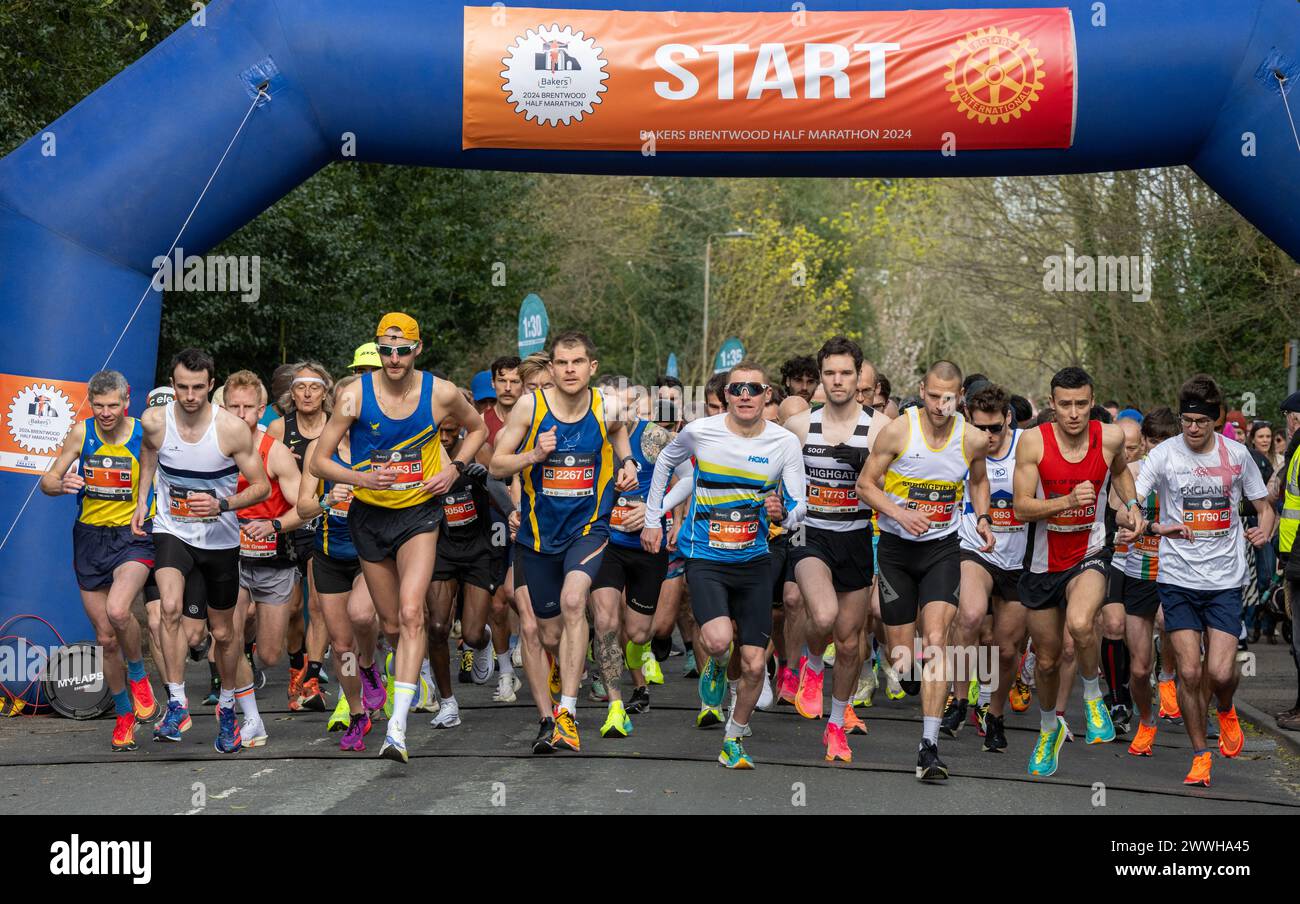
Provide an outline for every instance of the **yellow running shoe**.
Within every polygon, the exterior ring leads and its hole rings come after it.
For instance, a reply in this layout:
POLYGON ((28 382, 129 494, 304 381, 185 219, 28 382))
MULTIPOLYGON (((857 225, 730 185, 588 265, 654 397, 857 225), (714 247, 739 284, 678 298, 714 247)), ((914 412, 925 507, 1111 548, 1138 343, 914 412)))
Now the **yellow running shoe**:
POLYGON ((557 660, 547 655, 550 661, 549 688, 553 703, 558 703, 558 699, 561 693, 561 679, 559 666, 557 660))
POLYGON ((723 720, 721 713, 720 707, 710 707, 706 705, 701 708, 696 720, 697 728, 703 729, 712 727, 716 725, 722 724, 723 720))
POLYGON ((660 665, 653 653, 647 649, 644 654, 641 666, 642 673, 648 684, 662 685, 664 682, 664 676, 660 665))
POLYGON ((600 731, 602 738, 626 738, 632 733, 633 729, 632 723, 621 701, 615 700, 610 703, 605 722, 600 731))
POLYGON ((560 706, 555 715, 555 727, 553 731, 551 747, 557 751, 563 745, 576 752, 580 751, 580 741, 574 717, 566 708, 560 706))
POLYGON ((345 696, 340 689, 335 707, 327 722, 327 731, 332 732, 344 731, 349 728, 351 723, 350 708, 345 696))

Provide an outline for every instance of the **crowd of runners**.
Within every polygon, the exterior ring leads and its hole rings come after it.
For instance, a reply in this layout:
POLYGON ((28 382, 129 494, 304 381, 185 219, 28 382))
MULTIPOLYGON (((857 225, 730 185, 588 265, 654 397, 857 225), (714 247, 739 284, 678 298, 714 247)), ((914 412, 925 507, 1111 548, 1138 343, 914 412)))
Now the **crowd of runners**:
MULTIPOLYGON (((511 704, 525 687, 537 710, 536 755, 580 749, 579 698, 604 709, 600 738, 627 738, 680 638, 685 676, 698 681, 697 729, 721 729, 720 765, 753 769, 747 746, 764 750, 753 711, 789 706, 807 720, 826 719, 820 741, 826 761, 851 762, 850 736, 867 734, 863 713, 877 701, 918 696, 922 714, 915 775, 925 781, 948 778, 939 745, 973 732, 989 754, 1009 752, 1005 711, 1039 711, 1038 740, 1022 751, 1030 775, 1052 776, 1068 740, 1100 745, 1126 739, 1130 755, 1151 757, 1157 732, 1181 725, 1194 756, 1186 784, 1210 785, 1213 737, 1221 757, 1237 757, 1245 740, 1233 702, 1247 602, 1263 587, 1300 588, 1300 555, 1290 556, 1300 515, 1300 392, 1283 402, 1283 423, 1246 426, 1212 377, 1193 374, 1165 404, 1146 411, 1097 404, 1089 373, 1069 366, 1054 374, 1041 409, 1029 401, 1043 387, 1005 387, 941 360, 897 394, 852 340, 839 336, 774 372, 749 360, 709 379, 700 405, 675 377, 646 388, 598 371, 598 350, 584 333, 563 332, 539 355, 497 358, 464 389, 414 365, 424 346, 414 318, 388 313, 339 380, 312 360, 279 367, 269 384, 245 369, 224 377, 203 350, 181 351, 137 418, 122 374, 102 371, 89 379, 91 418, 76 424, 40 485, 48 495, 76 494, 73 562, 116 706, 112 750, 135 750, 138 726, 151 723, 155 742, 177 742, 192 726, 186 662, 208 661, 218 752, 267 745, 265 674, 288 657, 290 710, 317 711, 344 751, 365 751, 372 728, 383 726, 379 756, 406 764, 410 712, 432 712, 435 730, 462 724, 453 680, 497 685, 492 700, 511 704), (164 694, 156 696, 144 663, 145 633, 164 694), (1082 685, 1083 713, 1065 715, 1075 681, 1082 685), (133 615, 143 593, 147 624, 133 615)), ((1300 701, 1278 724, 1300 729, 1300 701)))

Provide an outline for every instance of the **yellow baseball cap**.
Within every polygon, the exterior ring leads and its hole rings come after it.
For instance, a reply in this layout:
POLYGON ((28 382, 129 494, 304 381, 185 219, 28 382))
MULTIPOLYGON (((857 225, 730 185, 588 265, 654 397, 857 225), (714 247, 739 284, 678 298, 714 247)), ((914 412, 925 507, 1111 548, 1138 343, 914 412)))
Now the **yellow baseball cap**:
POLYGON ((373 341, 360 346, 355 350, 353 359, 348 369, 354 369, 360 367, 366 367, 381 368, 383 365, 377 350, 377 345, 373 341))
POLYGON ((396 312, 387 314, 380 320, 376 333, 376 337, 383 337, 391 329, 398 329, 406 339, 413 341, 419 341, 420 337, 418 323, 407 314, 396 312))

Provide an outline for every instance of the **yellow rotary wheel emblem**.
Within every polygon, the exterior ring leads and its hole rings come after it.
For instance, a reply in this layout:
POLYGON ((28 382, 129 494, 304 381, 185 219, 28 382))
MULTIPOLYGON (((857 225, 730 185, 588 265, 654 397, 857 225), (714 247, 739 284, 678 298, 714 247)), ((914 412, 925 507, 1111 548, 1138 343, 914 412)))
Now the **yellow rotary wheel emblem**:
POLYGON ((988 28, 969 33, 950 50, 951 59, 946 72, 947 83, 945 87, 953 103, 971 119, 977 118, 980 123, 1000 121, 1006 123, 1029 110, 1043 89, 1044 61, 1038 57, 1038 51, 1017 33, 1005 29, 988 28))

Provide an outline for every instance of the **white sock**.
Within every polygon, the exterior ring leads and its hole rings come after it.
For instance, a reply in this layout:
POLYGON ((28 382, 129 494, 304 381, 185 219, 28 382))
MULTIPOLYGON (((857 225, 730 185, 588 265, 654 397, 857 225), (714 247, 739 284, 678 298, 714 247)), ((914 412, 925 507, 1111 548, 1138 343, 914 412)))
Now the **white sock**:
POLYGON ((725 730, 724 739, 737 739, 741 738, 748 723, 739 723, 732 717, 728 719, 725 730))
POLYGON ((831 702, 830 719, 830 723, 842 728, 844 723, 844 714, 849 701, 836 699, 832 694, 831 702))
POLYGON ((1082 678, 1084 701, 1100 699, 1104 696, 1100 689, 1100 675, 1098 674, 1091 679, 1082 678))
POLYGON ((499 672, 503 675, 514 675, 514 670, 511 651, 508 650, 497 655, 497 660, 499 672))
POLYGON ((978 696, 977 705, 982 706, 986 705, 990 702, 992 692, 989 685, 981 683, 978 696))
POLYGON ((389 720, 389 728, 404 733, 406 728, 408 713, 417 692, 416 685, 403 682, 394 682, 394 703, 392 713, 389 720))
POLYGON ((219 693, 219 699, 218 704, 219 708, 234 708, 235 693, 233 690, 222 687, 219 693))
POLYGON ((1175 680, 1175 673, 1166 672, 1162 669, 1159 674, 1159 681, 1162 682, 1171 681, 1175 680))
POLYGON ((442 698, 440 702, 442 706, 453 708, 458 710, 458 703, 453 693, 444 698, 442 698))
POLYGON ((923 716, 923 739, 931 742, 937 745, 938 739, 938 734, 942 718, 937 716, 923 716))
POLYGON ((185 684, 183 681, 179 683, 167 683, 167 687, 170 700, 178 701, 183 706, 188 708, 188 703, 185 691, 185 684))
POLYGON ((824 662, 823 655, 813 655, 810 651, 806 661, 809 669, 813 672, 819 674, 823 672, 824 668, 824 662))
POLYGON ((1048 710, 1040 710, 1040 731, 1045 732, 1053 732, 1057 729, 1058 721, 1058 716, 1053 708, 1048 710))
POLYGON ((577 700, 577 696, 567 696, 561 695, 560 707, 567 710, 571 716, 576 716, 577 700))
POLYGON ((249 685, 243 688, 238 688, 233 692, 236 702, 240 705, 241 712, 246 720, 253 721, 261 720, 256 701, 253 684, 249 685))

